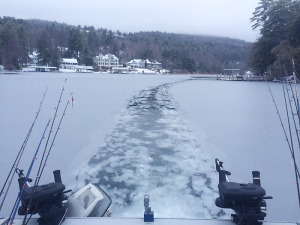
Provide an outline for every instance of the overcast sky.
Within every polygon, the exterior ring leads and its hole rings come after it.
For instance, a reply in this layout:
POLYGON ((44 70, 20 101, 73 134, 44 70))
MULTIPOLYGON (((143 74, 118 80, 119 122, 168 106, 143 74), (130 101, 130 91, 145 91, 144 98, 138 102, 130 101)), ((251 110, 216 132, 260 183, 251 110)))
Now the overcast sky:
POLYGON ((237 38, 248 41, 255 41, 259 35, 259 31, 252 31, 250 21, 253 11, 258 4, 259 0, 104 0, 84 0, 80 1, 68 0, 0 0, 0 16, 10 16, 23 19, 40 19, 52 21, 62 22, 73 25, 83 25, 94 26, 96 29, 101 27, 110 29, 114 31, 128 32, 149 31, 158 31, 180 33, 210 35, 237 38))

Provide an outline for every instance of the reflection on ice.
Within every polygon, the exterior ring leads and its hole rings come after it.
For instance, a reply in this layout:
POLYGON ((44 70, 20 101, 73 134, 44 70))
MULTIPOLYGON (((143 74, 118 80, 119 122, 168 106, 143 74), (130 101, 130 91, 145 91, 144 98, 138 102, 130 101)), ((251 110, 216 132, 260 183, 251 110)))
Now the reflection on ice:
POLYGON ((121 116, 113 132, 106 137, 106 144, 100 147, 98 154, 92 157, 88 164, 78 177, 83 180, 97 184, 106 190, 113 200, 113 216, 119 217, 126 216, 133 217, 143 215, 143 198, 146 193, 150 195, 152 208, 158 217, 181 217, 216 218, 222 214, 218 208, 214 206, 214 200, 217 196, 217 175, 214 168, 214 161, 199 144, 191 132, 187 128, 184 122, 178 116, 175 103, 167 90, 174 84, 165 84, 142 91, 129 102, 127 108, 121 116))

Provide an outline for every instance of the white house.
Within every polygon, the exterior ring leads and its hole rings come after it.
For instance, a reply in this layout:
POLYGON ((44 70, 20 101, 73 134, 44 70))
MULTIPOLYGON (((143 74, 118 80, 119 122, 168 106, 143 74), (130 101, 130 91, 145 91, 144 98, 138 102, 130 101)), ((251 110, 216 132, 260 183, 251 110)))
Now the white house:
POLYGON ((38 64, 38 52, 36 50, 32 52, 33 53, 28 55, 30 60, 31 61, 27 63, 27 66, 37 66, 38 64))
POLYGON ((119 63, 119 60, 115 55, 111 54, 107 54, 104 56, 100 53, 99 55, 94 58, 94 62, 100 67, 100 69, 103 67, 107 68, 114 67, 118 67, 119 63))
POLYGON ((162 68, 162 64, 155 60, 154 61, 150 61, 149 59, 144 60, 140 59, 134 59, 130 61, 126 64, 129 66, 133 68, 146 68, 151 70, 155 70, 160 69, 162 68))
POLYGON ((151 70, 151 69, 155 70, 160 69, 162 69, 162 64, 155 60, 153 61, 148 60, 150 59, 146 59, 145 62, 145 66, 146 68, 151 70))
POLYGON ((63 58, 62 57, 61 64, 61 69, 73 70, 77 70, 76 69, 78 65, 78 63, 77 59, 63 58))
POLYGON ((139 59, 133 59, 127 63, 127 66, 129 66, 133 68, 145 68, 145 60, 139 59))

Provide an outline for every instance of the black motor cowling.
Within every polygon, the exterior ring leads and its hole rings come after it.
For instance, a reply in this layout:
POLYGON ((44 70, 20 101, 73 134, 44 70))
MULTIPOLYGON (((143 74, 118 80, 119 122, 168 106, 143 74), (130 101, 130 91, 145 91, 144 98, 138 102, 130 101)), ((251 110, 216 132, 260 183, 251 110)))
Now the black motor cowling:
POLYGON ((267 214, 262 210, 266 210, 266 204, 264 199, 269 199, 272 197, 265 197, 266 193, 264 189, 260 186, 260 179, 258 170, 253 172, 253 183, 246 184, 240 183, 230 182, 227 176, 230 175, 230 172, 223 170, 222 162, 216 159, 216 168, 219 173, 219 196, 216 200, 215 205, 221 208, 229 208, 234 210, 236 214, 232 215, 232 220, 236 223, 242 225, 255 225, 262 224, 261 220, 262 221, 267 214))

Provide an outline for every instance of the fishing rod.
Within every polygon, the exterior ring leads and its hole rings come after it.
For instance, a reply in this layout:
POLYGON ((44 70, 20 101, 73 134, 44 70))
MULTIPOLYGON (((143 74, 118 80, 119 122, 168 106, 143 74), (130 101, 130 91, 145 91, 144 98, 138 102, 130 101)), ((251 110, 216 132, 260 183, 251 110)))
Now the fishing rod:
MULTIPOLYGON (((287 143, 292 156, 293 156, 293 151, 287 135, 287 133, 284 125, 283 122, 281 115, 280 115, 278 107, 273 94, 269 84, 267 80, 265 79, 266 82, 271 96, 272 98, 272 100, 276 110, 276 112, 278 116, 282 129, 284 133, 285 139, 287 143)), ((294 163, 294 165, 296 176, 296 182, 299 178, 300 180, 300 175, 298 167, 296 163, 294 163)), ((294 159, 293 161, 295 162, 294 159)))
MULTIPOLYGON (((288 88, 288 84, 284 85, 284 83, 282 83, 283 95, 284 95, 285 107, 288 125, 289 130, 290 144, 290 150, 294 166, 296 183, 298 199, 299 206, 300 208, 300 196, 299 183, 300 175, 299 177, 299 172, 296 161, 295 156, 294 144, 292 131, 291 130, 291 126, 289 112, 287 103, 287 99, 286 95, 288 95, 288 99, 290 106, 290 112, 292 115, 293 120, 295 128, 295 131, 298 137, 298 132, 296 122, 295 122, 293 110, 291 106, 291 100, 289 96, 288 88)), ((287 77, 287 71, 285 66, 280 64, 284 71, 284 73, 287 77)), ((300 146, 299 140, 298 138, 298 143, 300 146)))
MULTIPOLYGON (((66 115, 66 111, 70 103, 70 99, 69 98, 66 104, 62 115, 57 128, 51 144, 44 162, 43 161, 44 155, 46 151, 46 147, 45 149, 42 160, 41 160, 38 174, 36 177, 36 178, 33 190, 33 194, 36 192, 36 189, 38 185, 42 175, 45 167, 53 146, 59 130, 64 117, 66 115), (43 163, 43 167, 42 165, 43 163)), ((32 197, 29 202, 25 215, 23 219, 22 225, 24 225, 28 223, 31 217, 26 221, 28 213, 29 213, 31 206, 32 201, 34 194, 32 197)), ((72 97, 72 93, 71 92, 70 97, 72 97)), ((52 126, 51 129, 52 131, 52 126)), ((49 134, 50 136, 50 133, 49 134)), ((48 143, 48 140, 47 141, 48 143)))
MULTIPOLYGON (((288 145, 289 149, 292 155, 292 148, 290 143, 289 140, 286 130, 285 126, 284 126, 282 118, 279 112, 279 110, 276 102, 272 91, 270 87, 269 82, 266 80, 265 80, 267 84, 272 100, 276 110, 276 114, 277 114, 283 131, 284 133, 285 139, 288 145)), ((300 174, 297 166, 296 165, 296 170, 299 178, 300 178, 300 174)))
POLYGON ((296 107, 299 123, 300 126, 300 110, 299 97, 297 87, 297 79, 295 66, 294 59, 292 59, 293 71, 294 84, 295 88, 297 104, 295 105, 297 105, 296 107))
POLYGON ((2 188, 0 194, 0 198, 3 193, 6 186, 8 184, 7 188, 3 197, 2 201, 0 205, 0 212, 3 206, 7 195, 11 185, 12 181, 14 177, 15 173, 12 173, 15 168, 16 170, 18 166, 21 159, 26 146, 32 131, 36 121, 38 118, 40 112, 47 92, 47 87, 40 102, 39 107, 33 122, 29 130, 21 147, 18 153, 7 177, 2 188), (9 179, 10 177, 10 181, 9 179))
POLYGON ((51 121, 51 119, 49 119, 45 128, 43 134, 41 138, 38 146, 35 153, 30 165, 30 166, 26 175, 25 181, 21 190, 19 194, 17 199, 17 203, 16 203, 14 208, 11 210, 13 211, 12 215, 9 219, 9 225, 12 225, 17 212, 18 208, 19 205, 24 192, 24 190, 26 187, 26 183, 28 182, 30 173, 31 173, 32 168, 35 161, 37 157, 38 152, 40 148, 41 144, 43 140, 48 127, 51 121))
POLYGON ((286 84, 286 88, 284 88, 284 84, 283 83, 283 87, 285 102, 286 110, 288 122, 290 136, 290 140, 292 148, 292 157, 294 165, 295 170, 295 174, 297 190, 299 206, 300 208, 300 194, 299 183, 299 179, 297 175, 297 169, 296 171, 297 165, 295 157, 295 153, 294 148, 291 128, 290 121, 290 117, 289 115, 287 101, 285 92, 287 93, 290 107, 290 112, 292 115, 293 121, 294 123, 297 136, 299 145, 300 147, 299 138, 299 137, 296 125, 295 119, 294 119, 292 107, 289 94, 288 91, 287 86, 286 84))
MULTIPOLYGON (((292 93, 294 102, 297 113, 296 114, 294 112, 292 107, 290 95, 288 89, 288 85, 286 82, 286 85, 282 84, 283 88, 285 103, 289 129, 291 146, 292 146, 292 151, 291 153, 295 171, 296 185, 297 189, 299 208, 300 206, 300 198, 299 177, 299 173, 297 177, 297 169, 296 171, 297 165, 295 156, 295 152, 293 143, 293 136, 291 130, 290 118, 287 103, 287 101, 285 93, 285 91, 287 95, 290 108, 290 113, 292 116, 293 121, 296 135, 297 137, 299 149, 300 147, 300 143, 297 125, 295 119, 295 115, 297 114, 298 116, 298 122, 300 122, 299 120, 298 107, 298 101, 296 105, 296 103, 292 87, 290 90, 292 91, 292 93)), ((287 71, 285 65, 283 65, 283 67, 286 77, 287 75, 287 71)), ((294 76, 295 84, 295 88, 297 88, 296 83, 295 77, 294 76)), ((298 94, 297 89, 295 89, 296 93, 296 97, 298 94)))
MULTIPOLYGON (((297 125, 294 116, 297 115, 298 115, 298 121, 300 126, 300 121, 298 111, 299 102, 298 101, 298 97, 297 98, 296 100, 294 93, 294 92, 291 86, 291 82, 288 81, 285 86, 286 86, 285 89, 288 97, 290 108, 290 112, 292 116, 294 125, 295 131, 297 137, 299 149, 300 147, 300 143, 297 125), (292 101, 289 94, 288 84, 289 82, 290 89, 292 93, 294 103, 296 111, 296 113, 294 113, 294 111, 292 107, 291 102, 292 101)), ((294 76, 294 80, 296 96, 297 96, 298 96, 297 88, 296 82, 296 78, 294 76)), ((286 105, 286 109, 287 115, 289 128, 290 130, 290 123, 289 119, 287 106, 286 105)), ((283 69, 286 77, 288 73, 285 65, 283 65, 283 69)), ((292 156, 293 159, 296 163, 295 158, 295 151, 293 147, 292 156)), ((293 145, 293 141, 291 131, 290 132, 290 138, 293 145)), ((285 100, 285 104, 287 104, 286 97, 284 94, 285 100)), ((299 198, 299 207, 300 205, 300 196, 299 198)), ((284 87, 284 85, 282 82, 282 86, 284 87)), ((298 185, 298 182, 297 183, 298 185)))
MULTIPOLYGON (((62 115, 57 128, 51 144, 49 149, 45 160, 39 176, 40 177, 41 177, 43 172, 46 165, 46 163, 50 154, 56 138, 59 130, 61 126, 61 124, 65 115, 66 115, 66 111, 68 107, 69 103, 70 105, 70 100, 69 98, 66 104, 62 115)), ((73 93, 71 93, 70 95, 71 97, 73 93)))
MULTIPOLYGON (((59 99, 56 107, 55 108, 54 118, 52 121, 51 127, 49 132, 45 146, 42 157, 40 161, 40 162, 37 173, 34 185, 32 186, 34 187, 32 192, 33 194, 35 193, 41 177, 41 174, 40 174, 42 166, 47 150, 48 145, 53 129, 53 128, 57 114, 61 101, 64 90, 64 86, 61 91, 59 99)), ((24 218, 23 223, 24 224, 26 220, 28 213, 29 213, 32 201, 32 198, 31 198, 28 205, 24 218)), ((28 221, 30 219, 29 217, 28 221)))
MULTIPOLYGON (((290 102, 290 108, 293 116, 293 120, 295 129, 295 132, 297 137, 299 149, 300 149, 300 144, 299 129, 298 130, 297 125, 294 117, 296 116, 294 115, 297 115, 298 121, 300 125, 300 120, 299 115, 298 113, 294 114, 296 113, 293 113, 293 110, 290 102)), ((298 111, 297 106, 296 100, 293 89, 291 83, 289 83, 291 94, 292 92, 292 97, 294 104, 295 109, 298 111)))
POLYGON ((52 132, 56 117, 57 117, 57 114, 61 101, 64 90, 64 86, 61 91, 59 99, 56 108, 55 106, 55 111, 51 126, 48 137, 47 138, 46 144, 44 150, 40 163, 36 177, 34 185, 35 187, 39 182, 40 175, 39 175, 42 163, 45 156, 45 155, 50 138, 52 132))

